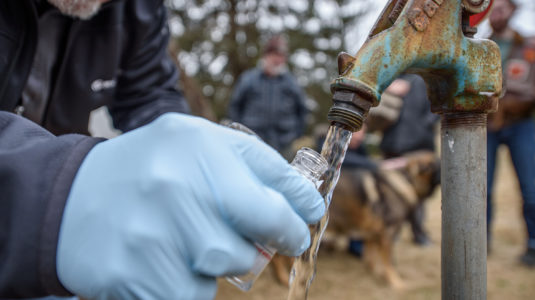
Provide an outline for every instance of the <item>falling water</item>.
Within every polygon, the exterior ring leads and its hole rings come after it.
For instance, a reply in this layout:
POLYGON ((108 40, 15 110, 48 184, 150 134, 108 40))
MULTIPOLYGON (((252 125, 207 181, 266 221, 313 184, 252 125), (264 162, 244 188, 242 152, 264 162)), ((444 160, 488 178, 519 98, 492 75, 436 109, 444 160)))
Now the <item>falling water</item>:
MULTIPOLYGON (((323 234, 327 225, 329 216, 327 212, 323 218, 316 224, 310 226, 311 236, 311 246, 299 257, 295 260, 290 277, 290 288, 288 300, 297 300, 306 299, 309 288, 315 276, 316 262, 317 254, 321 240, 323 234)), ((324 199, 327 208, 331 201, 333 191, 339 178, 341 165, 344 159, 347 148, 352 135, 352 132, 336 125, 332 125, 329 129, 321 154, 327 160, 329 167, 323 177, 323 182, 319 190, 324 199)))

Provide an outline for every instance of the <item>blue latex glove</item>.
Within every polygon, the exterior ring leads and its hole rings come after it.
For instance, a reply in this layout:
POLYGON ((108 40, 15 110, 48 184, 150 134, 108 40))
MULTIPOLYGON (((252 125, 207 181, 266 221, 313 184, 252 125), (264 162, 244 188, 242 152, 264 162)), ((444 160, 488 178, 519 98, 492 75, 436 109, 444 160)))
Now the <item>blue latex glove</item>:
POLYGON ((312 184, 296 172, 280 155, 256 138, 215 124, 203 119, 169 112, 148 125, 97 145, 88 154, 77 173, 68 198, 61 225, 57 256, 58 277, 64 286, 73 293, 88 299, 212 299, 216 294, 216 276, 244 273, 251 268, 257 254, 251 240, 275 247, 283 254, 296 256, 309 247, 310 239, 307 224, 318 221, 325 211, 323 200, 312 184))

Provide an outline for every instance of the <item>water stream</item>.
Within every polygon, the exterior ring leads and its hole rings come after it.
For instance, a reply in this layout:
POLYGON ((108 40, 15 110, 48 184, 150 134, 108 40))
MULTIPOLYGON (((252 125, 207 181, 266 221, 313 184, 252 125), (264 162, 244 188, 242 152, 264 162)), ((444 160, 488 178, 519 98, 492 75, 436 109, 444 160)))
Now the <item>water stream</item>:
MULTIPOLYGON (((318 251, 322 236, 328 223, 329 214, 327 212, 323 218, 316 224, 310 226, 311 236, 311 246, 299 257, 295 260, 290 277, 290 288, 288 300, 301 300, 307 298, 308 291, 315 275, 317 253, 318 251)), ((336 125, 332 125, 329 129, 327 136, 322 148, 321 155, 327 160, 329 167, 323 177, 323 182, 319 190, 325 202, 327 208, 331 202, 332 194, 340 175, 340 169, 350 140, 353 133, 336 125)))

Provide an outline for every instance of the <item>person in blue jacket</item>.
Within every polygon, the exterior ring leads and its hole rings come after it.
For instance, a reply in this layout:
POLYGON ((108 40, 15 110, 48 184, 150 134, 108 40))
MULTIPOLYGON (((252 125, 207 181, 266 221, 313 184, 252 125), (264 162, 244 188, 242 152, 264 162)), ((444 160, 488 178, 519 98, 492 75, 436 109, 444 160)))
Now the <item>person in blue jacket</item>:
POLYGON ((235 87, 229 104, 228 113, 229 118, 246 126, 252 130, 268 144, 280 152, 287 160, 291 160, 294 155, 291 149, 292 142, 301 136, 305 131, 307 110, 305 104, 305 95, 293 75, 288 71, 286 63, 288 52, 287 40, 283 36, 277 35, 269 39, 264 47, 263 54, 259 67, 248 70, 240 76, 235 87))

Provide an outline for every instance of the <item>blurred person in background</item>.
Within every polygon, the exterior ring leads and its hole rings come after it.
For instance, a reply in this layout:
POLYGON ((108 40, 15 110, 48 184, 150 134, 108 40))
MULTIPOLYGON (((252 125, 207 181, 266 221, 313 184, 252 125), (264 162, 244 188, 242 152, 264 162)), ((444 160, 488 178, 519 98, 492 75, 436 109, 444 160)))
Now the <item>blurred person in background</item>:
MULTIPOLYGON (((381 129, 383 136, 380 145, 380 149, 385 159, 395 158, 414 151, 424 150, 435 151, 435 126, 439 120, 439 116, 431 112, 431 105, 427 95, 427 90, 426 85, 423 79, 417 75, 409 74, 404 74, 393 82, 386 90, 382 97, 387 100, 385 104, 390 103, 391 111, 400 110, 396 115, 390 112, 383 114, 389 117, 383 117, 380 122, 373 119, 378 117, 378 113, 371 113, 370 120, 370 124, 383 124, 381 129)), ((410 214, 409 219, 413 235, 413 240, 415 244, 425 246, 431 242, 425 229, 423 224, 424 220, 424 204, 422 203, 410 214)))
POLYGON ((323 200, 313 185, 301 176, 275 151, 256 138, 183 113, 189 111, 181 92, 175 89, 178 74, 167 52, 168 37, 166 10, 162 1, 146 0, 0 0, 0 221, 0 298, 78 295, 85 299, 211 299, 217 291, 216 276, 246 273, 253 265, 258 253, 252 241, 275 247, 283 254, 297 256, 311 244, 307 223, 318 222, 325 210, 323 200), (104 105, 108 107, 116 127, 126 133, 109 141, 86 136, 90 111, 104 105))
POLYGON ((489 19, 493 32, 491 39, 497 43, 501 50, 504 83, 506 88, 506 93, 499 103, 498 112, 488 115, 488 132, 487 136, 488 170, 487 216, 488 236, 488 249, 491 249, 492 236, 491 232, 493 212, 492 205, 492 191, 498 145, 505 144, 509 149, 512 160, 520 185, 523 201, 523 213, 527 229, 527 236, 526 251, 521 257, 521 262, 525 265, 535 267, 535 125, 532 118, 533 111, 535 107, 535 45, 515 31, 508 25, 517 7, 513 0, 495 0, 489 19))
MULTIPOLYGON (((341 167, 343 169, 353 169, 368 170, 374 172, 378 170, 378 164, 370 158, 364 143, 366 137, 367 127, 365 123, 360 130, 353 133, 346 152, 344 160, 341 167)), ((348 252, 358 257, 362 257, 364 249, 364 244, 362 239, 350 238, 348 246, 348 252)))
POLYGON ((377 170, 378 166, 376 162, 375 162, 369 157, 368 152, 364 143, 366 138, 367 128, 365 123, 360 130, 353 133, 346 152, 344 160, 342 163, 342 168, 353 168, 364 169, 368 170, 373 171, 377 170))
POLYGON ((228 109, 228 117, 232 120, 243 124, 252 130, 268 144, 280 152, 287 160, 291 160, 294 154, 290 145, 305 132, 307 110, 305 104, 305 95, 294 77, 288 70, 287 66, 288 44, 285 38, 279 34, 269 39, 263 48, 263 55, 258 67, 244 72, 239 78, 233 92, 228 109))

